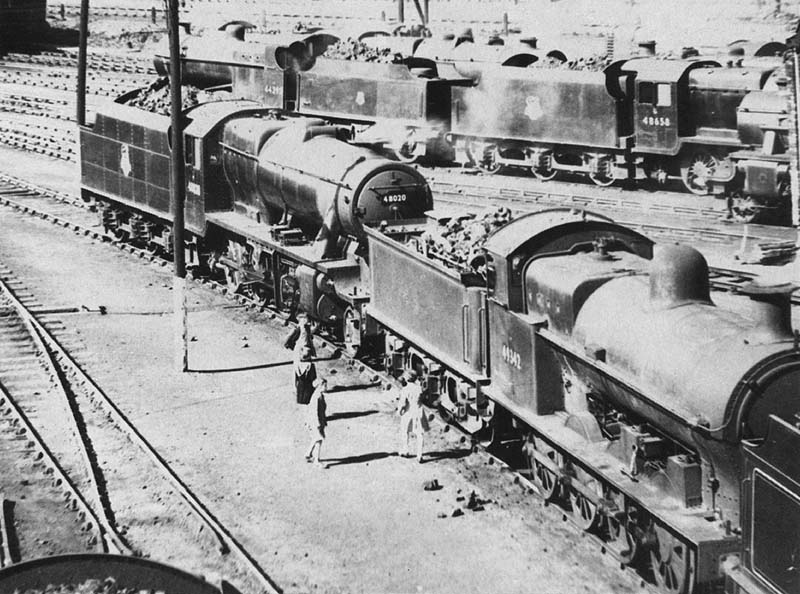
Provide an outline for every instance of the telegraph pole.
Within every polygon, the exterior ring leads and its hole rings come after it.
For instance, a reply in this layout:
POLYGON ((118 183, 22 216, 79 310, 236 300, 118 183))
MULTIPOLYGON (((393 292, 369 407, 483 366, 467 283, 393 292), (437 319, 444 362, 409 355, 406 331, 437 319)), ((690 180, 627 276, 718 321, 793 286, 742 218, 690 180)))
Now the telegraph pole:
POLYGON ((179 0, 165 0, 168 4, 167 16, 170 54, 171 125, 171 172, 170 199, 173 216, 173 250, 174 266, 173 289, 175 325, 176 366, 180 372, 188 371, 188 355, 186 297, 186 275, 184 241, 185 178, 184 163, 182 101, 179 26, 179 0))
POLYGON ((79 45, 78 66, 77 87, 76 110, 76 119, 79 126, 86 125, 86 80, 87 58, 88 32, 89 0, 81 0, 81 8, 79 24, 79 45))

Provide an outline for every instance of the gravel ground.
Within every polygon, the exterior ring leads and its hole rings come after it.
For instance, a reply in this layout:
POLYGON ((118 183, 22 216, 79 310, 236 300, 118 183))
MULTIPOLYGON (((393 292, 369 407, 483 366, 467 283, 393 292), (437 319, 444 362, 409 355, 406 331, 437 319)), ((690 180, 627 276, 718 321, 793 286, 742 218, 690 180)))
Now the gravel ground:
MULTIPOLYGON (((6 210, 0 210, 0 259, 25 281, 46 305, 105 305, 109 315, 86 313, 62 317, 67 328, 79 336, 86 349, 80 361, 136 425, 287 592, 531 592, 636 592, 639 580, 619 571, 615 562, 570 528, 552 508, 544 508, 481 455, 471 455, 451 432, 432 431, 426 449, 429 461, 421 465, 395 456, 397 429, 392 392, 359 387, 365 379, 338 362, 319 362, 336 390, 329 396, 330 427, 323 454, 328 470, 315 469, 302 460, 307 437, 302 427, 303 413, 293 402, 288 351, 278 346, 286 330, 280 324, 256 322, 253 315, 199 286, 190 291, 190 373, 180 374, 173 370, 170 271, 141 263, 126 254, 6 210), (472 491, 490 501, 480 513, 466 510, 466 499, 472 491), (423 483, 436 477, 443 489, 423 492, 423 483), (456 508, 465 511, 463 516, 451 517, 456 508)), ((51 162, 19 158, 14 174, 34 177, 22 164, 49 171, 51 162)), ((180 550, 154 552, 152 556, 181 566, 180 550)))

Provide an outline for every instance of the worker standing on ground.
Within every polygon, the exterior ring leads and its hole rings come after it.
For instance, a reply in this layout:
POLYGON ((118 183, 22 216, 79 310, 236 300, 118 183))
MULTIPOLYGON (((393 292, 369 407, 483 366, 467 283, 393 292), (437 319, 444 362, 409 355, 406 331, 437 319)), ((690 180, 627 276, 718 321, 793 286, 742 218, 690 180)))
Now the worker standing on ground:
POLYGON ((400 446, 399 455, 407 458, 409 437, 413 432, 416 436, 417 444, 416 458, 418 462, 423 463, 424 434, 429 428, 426 412, 422 402, 423 392, 417 380, 417 372, 410 370, 405 373, 406 384, 400 391, 400 398, 398 406, 398 412, 401 418, 400 427, 400 446))
POLYGON ((325 429, 327 425, 325 392, 327 391, 327 382, 324 378, 320 378, 314 381, 315 389, 308 406, 306 425, 310 433, 311 439, 308 452, 305 459, 309 462, 314 462, 317 467, 323 468, 327 467, 320 460, 322 444, 325 438, 325 429))

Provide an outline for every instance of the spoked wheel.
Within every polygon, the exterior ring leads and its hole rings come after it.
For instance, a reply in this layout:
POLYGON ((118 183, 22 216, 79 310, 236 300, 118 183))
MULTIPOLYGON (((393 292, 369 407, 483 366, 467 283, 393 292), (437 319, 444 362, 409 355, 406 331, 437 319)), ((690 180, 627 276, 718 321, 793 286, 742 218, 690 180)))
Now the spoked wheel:
POLYGON ((730 199, 730 211, 732 218, 738 222, 745 223, 752 223, 758 219, 762 209, 760 204, 750 196, 745 195, 740 191, 736 191, 731 194, 730 199))
POLYGON ((560 466, 560 457, 556 451, 537 440, 534 442, 529 441, 526 445, 525 451, 528 454, 530 466, 532 470, 534 483, 539 490, 544 500, 549 502, 557 499, 560 494, 560 485, 558 477, 553 471, 537 460, 533 454, 534 450, 543 453, 560 466))
MULTIPOLYGON (((630 512, 622 509, 614 503, 613 508, 601 515, 598 527, 601 535, 610 547, 618 556, 621 563, 627 565, 633 562, 638 551, 638 539, 636 523, 630 512)), ((614 502, 614 497, 609 495, 608 499, 614 502)))
POLYGON ((552 152, 548 151, 540 156, 537 164, 531 167, 532 174, 538 179, 544 181, 552 180, 557 175, 557 170, 551 166, 553 157, 552 152))
POLYGON ((348 307, 345 311, 343 316, 342 329, 344 349, 347 354, 354 357, 361 345, 361 323, 360 316, 352 307, 348 307))
POLYGON ((481 143, 475 143, 470 152, 475 163, 481 170, 489 174, 496 174, 502 169, 502 165, 498 162, 500 154, 497 145, 481 143))
POLYGON ((677 594, 688 594, 692 591, 694 566, 694 554, 687 545, 662 527, 655 525, 653 528, 657 542, 650 552, 651 565, 656 582, 660 589, 666 592, 677 594))
POLYGON ((659 160, 644 163, 644 172, 647 177, 648 181, 659 186, 665 186, 669 178, 669 171, 665 162, 659 160))
POLYGON ((596 170, 590 171, 589 176, 593 183, 599 186, 604 187, 610 186, 614 183, 615 179, 613 158, 608 157, 603 157, 598 160, 596 170))
POLYGON ((225 272, 227 287, 229 293, 236 293, 240 292, 245 276, 243 271, 245 246, 233 241, 228 241, 228 258, 235 263, 235 268, 228 266, 225 267, 225 272))
POLYGON ((594 492, 598 495, 598 499, 592 499, 572 487, 569 488, 569 496, 573 520, 582 530, 587 531, 591 530, 599 525, 600 516, 597 501, 602 498, 602 487, 596 480, 590 477, 583 472, 579 471, 573 481, 579 481, 589 490, 594 492))
POLYGON ((419 157, 420 141, 414 139, 414 131, 409 131, 406 137, 396 145, 392 146, 391 150, 397 161, 408 164, 416 162, 419 157))
POLYGON ((686 188, 693 193, 699 195, 707 195, 710 190, 710 186, 711 178, 719 165, 719 161, 716 156, 706 151, 701 150, 692 154, 687 158, 684 159, 681 165, 681 174, 683 182, 686 188))

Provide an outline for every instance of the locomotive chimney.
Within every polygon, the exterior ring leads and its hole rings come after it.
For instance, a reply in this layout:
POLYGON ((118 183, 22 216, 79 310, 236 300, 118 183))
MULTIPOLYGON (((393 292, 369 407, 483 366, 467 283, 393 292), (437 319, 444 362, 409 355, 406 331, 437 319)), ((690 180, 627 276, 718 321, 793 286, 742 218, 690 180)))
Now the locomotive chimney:
POLYGON ((705 303, 711 305, 709 289, 709 275, 707 262, 701 253, 695 249, 688 246, 675 244, 660 247, 656 252, 650 266, 650 296, 651 306, 655 309, 669 309, 689 303, 705 303))
POLYGON ((752 300, 750 312, 755 324, 747 339, 749 344, 765 344, 793 338, 793 333, 791 315, 791 295, 795 288, 792 283, 767 286, 752 283, 739 290, 742 294, 747 295, 752 300))

